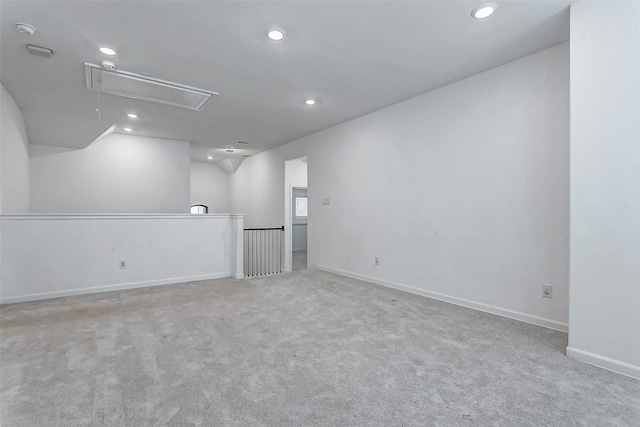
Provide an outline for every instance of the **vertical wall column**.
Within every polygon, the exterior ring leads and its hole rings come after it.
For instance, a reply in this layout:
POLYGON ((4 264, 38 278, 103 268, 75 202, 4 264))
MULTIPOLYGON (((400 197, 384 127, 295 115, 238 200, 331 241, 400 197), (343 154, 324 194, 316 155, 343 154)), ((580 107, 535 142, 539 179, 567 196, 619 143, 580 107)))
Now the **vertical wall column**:
POLYGON ((30 186, 30 166, 28 149, 29 145, 25 126, 21 110, 12 97, 1 84, 0 87, 0 97, 2 125, 0 129, 0 214, 22 214, 30 212, 29 200, 30 186))
POLYGON ((244 278, 244 214, 231 214, 232 222, 232 226, 233 228, 232 233, 233 251, 232 258, 231 275, 237 279, 244 278))
POLYGON ((571 6, 570 63, 571 152, 570 156, 571 182, 570 311, 568 356, 640 379, 640 78, 640 3, 630 2, 576 2, 571 6))

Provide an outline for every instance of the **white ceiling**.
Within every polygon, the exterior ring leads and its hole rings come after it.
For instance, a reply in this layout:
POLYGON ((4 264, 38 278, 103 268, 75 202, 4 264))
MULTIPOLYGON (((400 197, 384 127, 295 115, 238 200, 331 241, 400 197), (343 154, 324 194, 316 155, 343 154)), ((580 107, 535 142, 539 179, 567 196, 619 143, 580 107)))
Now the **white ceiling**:
POLYGON ((505 63, 568 39, 568 6, 572 1, 500 1, 495 15, 485 20, 472 19, 469 13, 483 1, 282 1, 230 2, 214 1, 121 1, 5 1, 0 2, 1 35, 0 79, 23 111, 30 143, 83 149, 112 125, 121 133, 124 126, 132 126, 134 134, 192 142, 192 159, 204 161, 209 154, 215 161, 260 152, 505 63), (83 62, 99 64, 104 58, 114 61, 119 69, 219 92, 200 112, 101 94, 99 101, 101 116, 97 119, 98 93, 85 89, 83 62), (48 47, 55 53, 49 59, 28 54, 26 44, 48 47), (267 28, 281 27, 287 35, 281 42, 272 42, 266 36, 267 28), (38 30, 31 36, 16 32, 15 22, 29 23, 38 30), (103 44, 117 49, 116 57, 106 57, 97 50, 103 44), (131 110, 143 115, 135 122, 125 116, 131 110), (319 101, 314 107, 304 106, 307 96, 319 101), (227 145, 237 148, 234 153, 225 153, 227 145))

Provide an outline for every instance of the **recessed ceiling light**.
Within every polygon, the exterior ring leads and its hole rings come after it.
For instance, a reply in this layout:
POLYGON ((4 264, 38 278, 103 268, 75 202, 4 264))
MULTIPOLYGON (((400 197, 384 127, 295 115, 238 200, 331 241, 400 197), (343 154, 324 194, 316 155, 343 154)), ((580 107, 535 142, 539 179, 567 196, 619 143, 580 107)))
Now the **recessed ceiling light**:
POLYGON ((116 55, 116 51, 114 49, 107 47, 100 47, 99 49, 101 53, 111 56, 116 55))
POLYGON ((473 10, 471 16, 477 19, 482 19, 486 18, 490 16, 495 12, 495 8, 497 8, 493 5, 486 5, 477 8, 473 10))
POLYGON ((316 100, 310 98, 306 100, 305 99, 305 104, 309 106, 314 105, 316 104, 316 100))
POLYGON ((284 32, 281 30, 275 29, 272 29, 268 30, 267 35, 271 40, 275 41, 279 41, 283 39, 284 37, 284 32))
POLYGON ((134 129, 127 127, 123 128, 123 130, 127 132, 130 132, 134 129))
POLYGON ((207 159, 211 160, 214 158, 212 156, 208 156, 207 159))
POLYGON ((129 113, 126 115, 130 118, 134 119, 138 118, 138 115, 134 113, 129 113))

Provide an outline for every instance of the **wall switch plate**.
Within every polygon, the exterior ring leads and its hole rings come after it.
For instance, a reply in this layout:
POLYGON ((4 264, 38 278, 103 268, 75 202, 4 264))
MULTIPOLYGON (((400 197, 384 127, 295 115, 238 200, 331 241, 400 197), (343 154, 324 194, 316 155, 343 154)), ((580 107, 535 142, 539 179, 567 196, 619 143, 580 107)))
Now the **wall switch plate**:
POLYGON ((120 260, 119 263, 119 268, 121 269, 125 269, 127 268, 126 264, 126 260, 120 260))
POLYGON ((542 285, 542 296, 546 298, 552 298, 552 294, 553 286, 551 285, 542 285))
POLYGON ((322 201, 323 205, 330 205, 330 199, 328 198, 323 198, 322 201))

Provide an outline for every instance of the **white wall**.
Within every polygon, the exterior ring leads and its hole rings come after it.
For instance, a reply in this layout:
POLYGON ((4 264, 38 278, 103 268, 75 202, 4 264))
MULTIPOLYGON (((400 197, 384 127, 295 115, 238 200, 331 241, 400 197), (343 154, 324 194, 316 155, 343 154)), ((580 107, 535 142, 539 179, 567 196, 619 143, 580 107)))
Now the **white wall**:
POLYGON ((67 215, 45 216, 37 215, 0 217, 2 236, 0 247, 2 270, 0 276, 0 302, 6 303, 190 281, 242 275, 242 215, 191 215, 157 215, 79 216, 67 215), (120 269, 119 260, 126 260, 126 269, 120 269))
POLYGON ((563 44, 549 49, 247 159, 230 179, 233 210, 247 213, 247 221, 257 225, 277 225, 283 217, 281 187, 285 160, 308 154, 309 234, 309 264, 356 277, 562 330, 567 328, 569 227, 568 122, 568 44, 563 44), (554 299, 542 299, 541 284, 554 285, 554 299), (374 257, 380 257, 380 266, 374 266, 374 257), (330 199, 330 205, 322 205, 325 198, 330 199))
POLYGON ((28 142, 24 121, 21 111, 10 94, 1 85, 0 101, 1 105, 0 125, 0 214, 29 213, 29 165, 28 142))
POLYGON ((307 161, 306 157, 290 160, 285 163, 285 174, 286 184, 289 186, 307 187, 308 176, 307 175, 307 161))
POLYGON ((640 378, 640 42, 640 2, 577 2, 571 8, 571 284, 570 323, 568 355, 597 365, 640 378))
POLYGON ((202 204, 209 207, 209 213, 224 213, 229 212, 228 179, 228 175, 214 164, 210 164, 201 162, 191 162, 190 177, 190 205, 198 204, 202 204))
POLYGON ((186 142, 119 134, 113 134, 92 144, 85 149, 52 153, 47 147, 31 145, 31 211, 35 213, 188 213, 190 204, 190 144, 186 142))
POLYGON ((280 146, 245 159, 236 172, 229 176, 229 186, 230 208, 231 212, 240 212, 245 214, 245 224, 246 228, 265 227, 282 227, 285 216, 285 195, 287 186, 285 182, 285 161, 296 159, 306 156, 307 148, 304 141, 299 141, 280 146))

